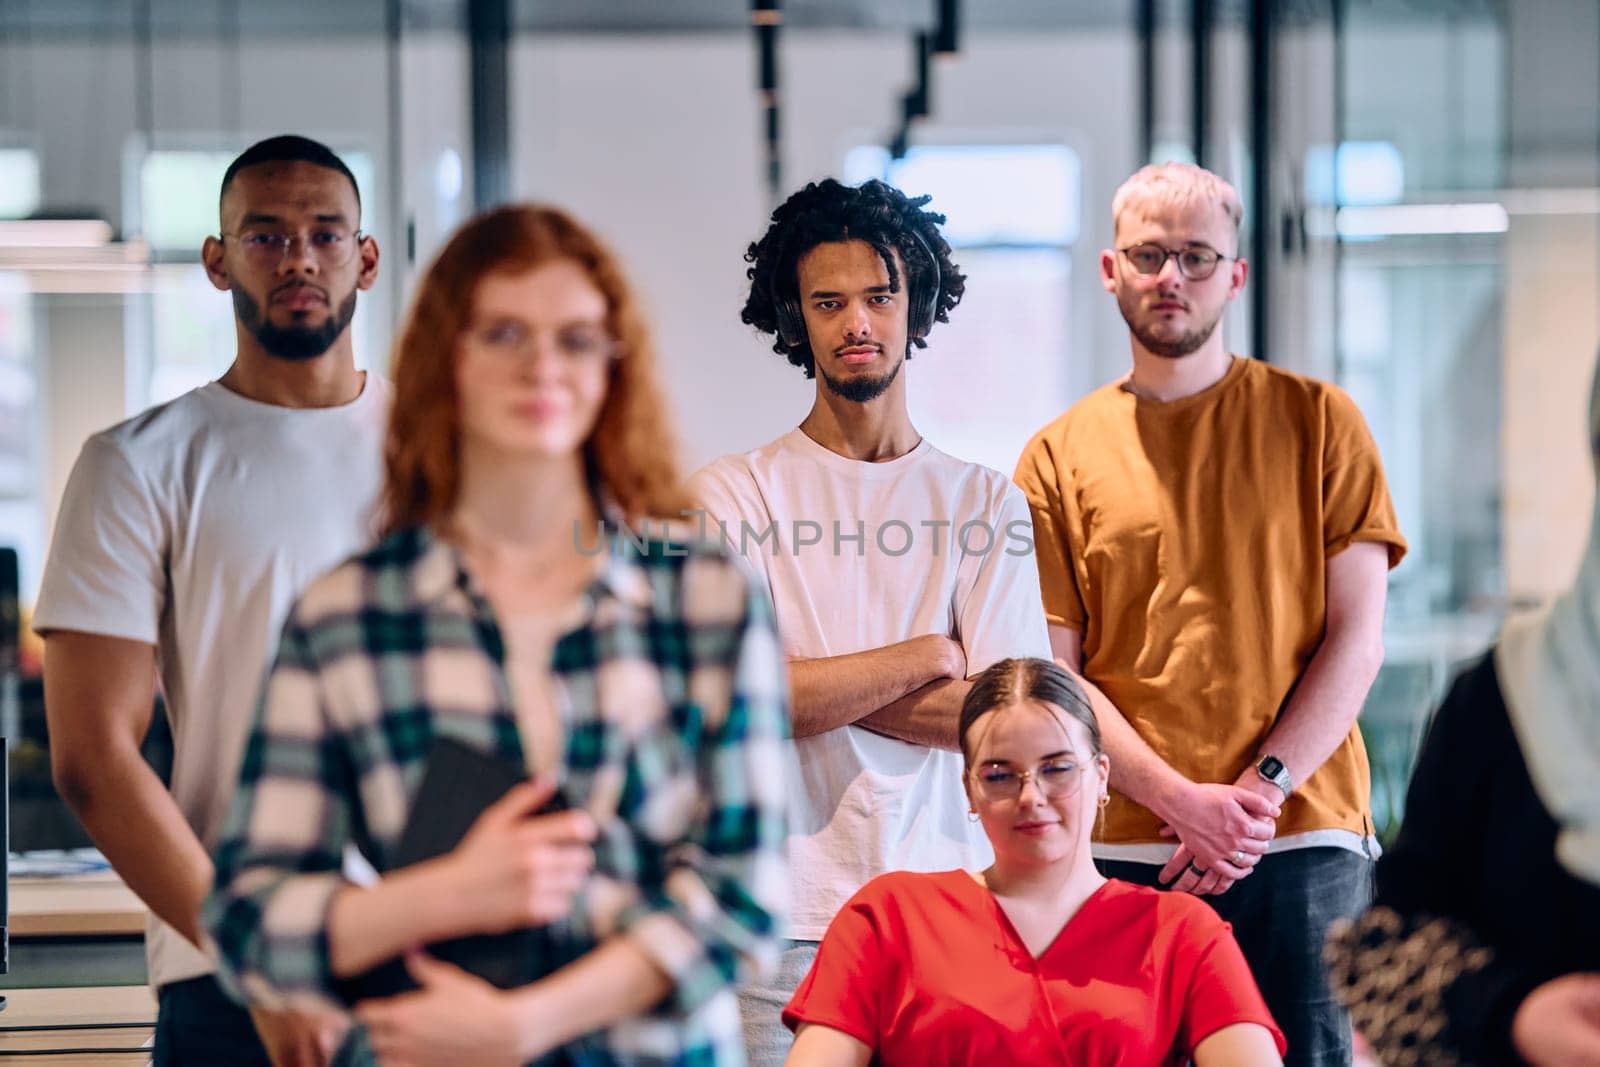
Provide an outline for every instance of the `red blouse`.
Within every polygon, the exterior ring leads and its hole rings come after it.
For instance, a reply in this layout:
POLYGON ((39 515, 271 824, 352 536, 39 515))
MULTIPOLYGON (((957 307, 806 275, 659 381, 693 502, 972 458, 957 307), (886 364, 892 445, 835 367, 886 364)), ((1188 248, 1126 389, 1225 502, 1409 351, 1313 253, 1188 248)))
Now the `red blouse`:
POLYGON ((1109 881, 1091 895, 1036 961, 991 893, 964 870, 927 874, 896 872, 877 877, 847 902, 828 928, 815 963, 783 1013, 786 1026, 814 1023, 838 1029, 868 1044, 883 1063, 1106 1065, 1110 1067, 1157 1067, 1186 1061, 1201 1040, 1229 1024, 1256 1023, 1269 1029, 1281 1055, 1286 1047, 1227 924, 1195 897, 1109 881))

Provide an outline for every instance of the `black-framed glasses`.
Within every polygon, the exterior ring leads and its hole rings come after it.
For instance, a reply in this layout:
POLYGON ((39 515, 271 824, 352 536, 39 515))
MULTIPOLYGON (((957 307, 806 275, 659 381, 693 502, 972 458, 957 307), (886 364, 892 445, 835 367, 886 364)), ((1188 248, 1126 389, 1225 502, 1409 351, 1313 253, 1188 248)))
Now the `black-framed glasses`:
POLYGON ((1088 766, 1071 759, 1059 758, 1044 761, 1031 770, 1020 771, 1005 763, 988 763, 980 765, 972 774, 978 790, 985 799, 992 802, 1009 801, 1020 798, 1023 782, 1031 779, 1039 793, 1049 799, 1059 799, 1074 794, 1082 779, 1082 772, 1088 766))
POLYGON ((1170 250, 1156 243, 1143 243, 1118 250, 1128 259, 1136 272, 1142 275, 1155 275, 1161 272, 1169 258, 1176 259, 1179 271, 1188 279, 1198 281, 1207 279, 1213 274, 1221 261, 1232 258, 1204 245, 1190 245, 1180 249, 1170 250))
POLYGON ((223 232, 218 235, 219 240, 233 238, 244 256, 255 266, 268 269, 277 269, 297 243, 307 250, 323 269, 336 269, 349 263, 366 235, 360 230, 352 231, 338 227, 322 227, 308 233, 298 234, 266 229, 247 229, 234 233, 223 232))

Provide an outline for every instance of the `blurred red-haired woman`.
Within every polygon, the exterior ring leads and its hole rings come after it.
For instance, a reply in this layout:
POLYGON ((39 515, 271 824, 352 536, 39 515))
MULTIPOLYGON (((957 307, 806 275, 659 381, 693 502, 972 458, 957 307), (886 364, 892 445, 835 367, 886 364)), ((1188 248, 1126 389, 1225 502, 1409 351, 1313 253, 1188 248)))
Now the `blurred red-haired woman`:
POLYGON ((396 351, 382 542, 310 586, 291 614, 264 696, 206 917, 226 970, 253 1001, 327 1006, 344 980, 403 954, 420 990, 358 1005, 351 1061, 521 1063, 552 1055, 582 1062, 743 1062, 732 986, 774 956, 784 881, 781 746, 787 731, 785 675, 769 602, 717 546, 672 539, 662 520, 685 509, 645 328, 615 260, 591 234, 560 211, 521 205, 485 214, 458 231, 428 271, 396 351), (460 740, 515 764, 533 778, 484 812, 458 847, 438 859, 397 868, 392 859, 434 740, 460 740), (420 943, 543 926, 549 951, 531 983, 505 991, 412 949, 420 943), (381 874, 363 888, 340 877, 340 854, 353 843, 381 874), (539 815, 557 787, 571 810, 539 815))

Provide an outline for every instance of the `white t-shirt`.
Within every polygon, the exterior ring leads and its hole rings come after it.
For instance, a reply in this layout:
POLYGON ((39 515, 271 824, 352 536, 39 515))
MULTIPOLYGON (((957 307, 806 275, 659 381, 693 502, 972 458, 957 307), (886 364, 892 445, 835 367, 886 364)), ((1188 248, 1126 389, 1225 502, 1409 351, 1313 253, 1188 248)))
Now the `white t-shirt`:
MULTIPOLYGON (((175 749, 171 788, 178 805, 208 851, 216 847, 237 784, 242 750, 254 717, 259 690, 292 600, 307 583, 372 541, 382 476, 381 449, 392 389, 388 383, 370 372, 357 400, 334 408, 292 409, 249 400, 214 381, 89 438, 76 462, 62 499, 35 614, 36 631, 71 630, 153 643, 175 749)), ((152 917, 146 945, 151 984, 156 987, 214 971, 211 961, 173 929, 152 917)))
MULTIPOLYGON (((960 641, 971 675, 1008 656, 1049 656, 1027 505, 1021 493, 999 472, 945 455, 925 440, 904 456, 882 463, 854 461, 826 449, 797 429, 758 450, 716 460, 694 476, 690 488, 706 508, 707 535, 722 536, 768 581, 787 657, 824 658, 875 649, 920 635, 941 634, 960 641)), ((790 938, 819 941, 838 909, 871 878, 890 870, 932 871, 984 867, 993 856, 981 828, 968 820, 960 754, 906 743, 852 725, 796 740, 792 746, 789 858, 793 891, 790 938)))

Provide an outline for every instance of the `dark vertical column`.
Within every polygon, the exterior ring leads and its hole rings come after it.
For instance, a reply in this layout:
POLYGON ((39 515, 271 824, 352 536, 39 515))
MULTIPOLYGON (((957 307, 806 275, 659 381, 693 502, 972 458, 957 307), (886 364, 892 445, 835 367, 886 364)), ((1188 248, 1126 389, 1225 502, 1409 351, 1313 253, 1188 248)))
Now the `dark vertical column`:
POLYGON ((1136 11, 1136 32, 1139 39, 1138 59, 1140 165, 1151 162, 1154 149, 1156 110, 1156 0, 1138 0, 1136 11))
POLYGON ((763 122, 765 142, 765 172, 770 202, 776 206, 783 191, 782 178, 781 135, 778 54, 778 41, 782 20, 780 0, 752 0, 751 18, 757 47, 758 91, 763 110, 763 122))
MULTIPOLYGON (((9 861, 9 744, 12 734, 19 731, 20 713, 17 690, 20 641, 20 579, 17 553, 13 548, 0 549, 0 723, 4 723, 4 735, 0 737, 0 975, 9 973, 9 861)), ((0 1009, 5 1008, 6 998, 0 995, 0 1009)))
POLYGON ((509 48, 511 35, 510 0, 468 0, 468 24, 474 192, 476 208, 481 211, 503 204, 510 198, 509 48))
POLYGON ((1271 294, 1273 245, 1272 236, 1277 227, 1272 205, 1272 162, 1274 151, 1273 96, 1274 0, 1250 0, 1249 21, 1251 193, 1246 209, 1250 222, 1251 302, 1251 341, 1257 358, 1270 361, 1271 294))
POLYGON ((1206 166, 1207 150, 1210 137, 1211 89, 1211 49, 1214 14, 1213 0, 1192 0, 1191 8, 1192 86, 1191 100, 1192 110, 1191 130, 1193 155, 1197 165, 1206 166))
POLYGON ((1346 133, 1347 80, 1346 75, 1347 51, 1345 13, 1348 0, 1330 0, 1333 65, 1332 79, 1333 89, 1332 119, 1334 152, 1332 182, 1332 205, 1330 219, 1333 231, 1332 242, 1332 321, 1335 325, 1335 338, 1333 354, 1333 368, 1335 380, 1342 380, 1344 369, 1344 350, 1340 333, 1344 301, 1343 272, 1344 243, 1337 232, 1337 215, 1344 198, 1339 161, 1339 151, 1346 133))
POLYGON ((223 77, 221 89, 224 101, 222 111, 225 128, 237 138, 242 131, 242 36, 240 0, 226 0, 219 8, 219 34, 221 46, 227 48, 231 77, 223 77))
MULTIPOLYGON (((9 974, 9 830, 10 816, 9 793, 9 738, 0 737, 0 974, 9 974)), ((0 1010, 6 1006, 6 998, 0 995, 0 1010)))
MULTIPOLYGON (((143 142, 141 152, 146 156, 155 149, 154 138, 154 125, 153 16, 150 0, 134 0, 132 33, 134 41, 134 78, 136 128, 143 142)), ((142 206, 137 212, 141 232, 147 227, 142 206)))
MULTIPOLYGON (((392 206, 388 218, 395 223, 405 220, 405 261, 408 267, 416 262, 415 229, 404 197, 404 163, 403 86, 401 44, 403 29, 403 13, 402 0, 384 0, 387 151, 387 188, 381 201, 392 206)), ((393 290, 398 301, 401 289, 396 285, 393 290)), ((395 272, 396 279, 404 276, 401 272, 395 272)))
POLYGON ((960 0, 937 0, 937 19, 931 47, 932 53, 936 55, 953 56, 960 51, 960 0))
POLYGON ((912 48, 914 87, 908 94, 903 106, 904 118, 907 123, 914 119, 928 116, 931 111, 931 79, 930 62, 932 43, 930 34, 920 32, 913 35, 912 48))

